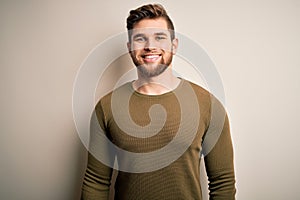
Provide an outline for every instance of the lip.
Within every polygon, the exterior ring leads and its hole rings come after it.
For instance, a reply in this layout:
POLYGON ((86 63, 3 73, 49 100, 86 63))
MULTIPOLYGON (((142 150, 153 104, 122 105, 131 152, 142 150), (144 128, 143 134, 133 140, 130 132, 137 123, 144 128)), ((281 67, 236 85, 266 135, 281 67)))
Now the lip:
POLYGON ((147 62, 152 63, 150 62, 155 62, 161 58, 161 54, 145 54, 141 56, 145 62, 147 62))

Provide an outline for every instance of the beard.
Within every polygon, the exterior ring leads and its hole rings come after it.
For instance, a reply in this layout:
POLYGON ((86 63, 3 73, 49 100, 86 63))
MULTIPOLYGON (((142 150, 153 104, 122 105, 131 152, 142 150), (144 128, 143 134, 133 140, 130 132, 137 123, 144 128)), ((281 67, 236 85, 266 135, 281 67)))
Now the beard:
POLYGON ((132 56, 133 63, 134 63, 138 70, 143 76, 148 78, 155 77, 161 74, 169 67, 172 62, 173 55, 171 54, 165 57, 165 59, 162 55, 160 62, 159 60, 159 63, 145 63, 136 59, 136 57, 132 56))
POLYGON ((156 64, 156 66, 151 68, 150 70, 149 67, 150 66, 144 66, 148 64, 144 64, 142 65, 138 65, 137 68, 141 73, 142 74, 146 77, 152 78, 150 77, 155 77, 163 73, 168 67, 168 65, 164 64, 156 64))

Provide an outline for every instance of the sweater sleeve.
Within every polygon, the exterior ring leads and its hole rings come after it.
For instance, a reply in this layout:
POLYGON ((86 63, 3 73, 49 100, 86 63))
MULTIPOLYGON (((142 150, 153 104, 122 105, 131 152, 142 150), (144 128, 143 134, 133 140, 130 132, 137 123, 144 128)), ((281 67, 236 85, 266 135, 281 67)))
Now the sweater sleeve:
POLYGON ((235 184, 234 166, 233 153, 233 147, 230 132, 229 122, 228 117, 225 110, 219 101, 213 98, 212 100, 211 113, 211 119, 210 124, 205 136, 203 144, 204 156, 205 165, 209 183, 209 192, 210 200, 234 200, 236 191, 235 184))
POLYGON ((111 167, 114 161, 114 152, 109 143, 107 139, 107 135, 106 122, 105 116, 101 107, 101 102, 96 106, 95 113, 94 111, 91 118, 90 129, 90 137, 88 159, 87 167, 86 169, 83 182, 81 196, 81 200, 105 200, 109 199, 109 194, 113 169, 111 167))
POLYGON ((109 197, 109 193, 111 181, 112 169, 103 164, 99 161, 90 153, 88 155, 88 162, 83 182, 82 189, 81 200, 107 200, 109 197))

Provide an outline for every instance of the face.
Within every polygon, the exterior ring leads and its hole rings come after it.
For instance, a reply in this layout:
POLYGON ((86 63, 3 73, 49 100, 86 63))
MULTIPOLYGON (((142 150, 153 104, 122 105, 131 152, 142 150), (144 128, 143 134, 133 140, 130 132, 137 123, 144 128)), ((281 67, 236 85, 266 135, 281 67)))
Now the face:
POLYGON ((162 18, 156 19, 144 19, 137 23, 134 27, 132 31, 131 37, 131 41, 128 45, 131 57, 133 61, 140 73, 146 77, 154 77, 159 75, 162 73, 171 65, 173 54, 175 54, 178 45, 177 43, 177 39, 171 40, 171 36, 167 26, 166 20, 162 18))

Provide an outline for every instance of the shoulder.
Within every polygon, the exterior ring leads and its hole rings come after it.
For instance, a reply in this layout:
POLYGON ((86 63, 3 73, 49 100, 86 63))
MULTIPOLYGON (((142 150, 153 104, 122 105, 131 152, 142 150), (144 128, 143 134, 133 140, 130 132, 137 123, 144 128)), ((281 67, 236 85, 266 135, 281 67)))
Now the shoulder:
POLYGON ((184 80, 184 84, 187 85, 191 86, 196 94, 198 94, 204 96, 209 96, 211 95, 209 91, 205 89, 201 86, 190 81, 186 80, 184 80))
POLYGON ((96 109, 99 109, 101 106, 101 109, 105 109, 106 107, 110 107, 110 104, 111 106, 113 96, 116 96, 117 93, 118 95, 122 93, 122 94, 126 93, 128 94, 132 93, 132 89, 131 82, 128 82, 124 84, 113 90, 102 97, 98 101, 96 104, 96 109))
POLYGON ((210 104, 212 98, 214 98, 212 94, 207 90, 201 86, 192 82, 187 80, 182 80, 184 81, 183 84, 185 88, 188 87, 192 88, 192 89, 197 97, 199 102, 199 103, 210 104))
POLYGON ((200 106, 205 107, 212 108, 212 107, 224 110, 224 106, 220 100, 213 94, 209 91, 199 85, 187 80, 184 80, 184 84, 188 85, 193 88, 194 92, 196 95, 198 99, 200 106))

